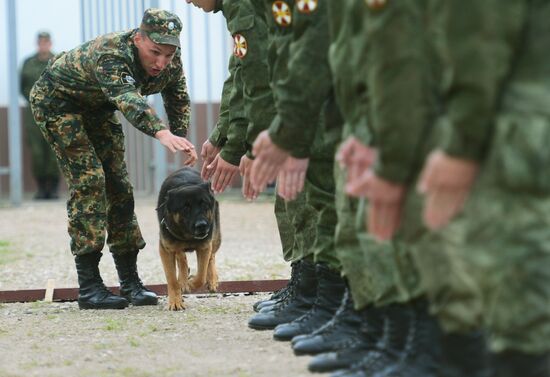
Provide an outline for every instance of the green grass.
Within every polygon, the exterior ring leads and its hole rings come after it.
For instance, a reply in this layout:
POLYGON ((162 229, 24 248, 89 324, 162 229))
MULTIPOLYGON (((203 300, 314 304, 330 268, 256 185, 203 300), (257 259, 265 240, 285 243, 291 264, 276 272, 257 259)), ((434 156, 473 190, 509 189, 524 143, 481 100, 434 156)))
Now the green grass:
POLYGON ((122 320, 118 319, 108 318, 107 320, 106 318, 106 323, 103 329, 109 331, 120 331, 124 329, 124 324, 122 320))
POLYGON ((18 253, 13 249, 8 241, 0 240, 0 265, 10 263, 18 259, 19 257, 18 253))

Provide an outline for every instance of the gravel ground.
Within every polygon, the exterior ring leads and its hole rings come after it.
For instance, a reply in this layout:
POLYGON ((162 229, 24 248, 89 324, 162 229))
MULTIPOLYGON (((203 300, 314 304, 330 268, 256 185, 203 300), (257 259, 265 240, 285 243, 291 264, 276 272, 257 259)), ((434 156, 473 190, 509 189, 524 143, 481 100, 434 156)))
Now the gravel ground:
MULTIPOLYGON (((24 303, 0 305, 0 377, 29 376, 128 376, 137 377, 156 376, 307 376, 307 358, 294 357, 288 343, 272 341, 272 331, 257 332, 246 326, 253 302, 268 295, 186 296, 187 310, 182 312, 170 312, 165 309, 166 301, 164 296, 157 307, 133 307, 120 311, 80 311, 75 303, 24 303)), ((66 231, 65 203, 61 200, 52 202, 25 202, 21 208, 0 207, 0 290, 44 288, 48 279, 55 279, 57 287, 77 287, 77 280, 66 231)), ((254 204, 238 200, 234 194, 220 197, 223 244, 216 257, 221 281, 236 280, 288 278, 289 266, 282 260, 271 198, 265 197, 254 204)), ((157 250, 158 232, 154 198, 136 198, 136 212, 147 246, 140 254, 138 263, 141 276, 146 284, 162 284, 165 280, 157 250)), ((118 284, 111 255, 106 251, 99 268, 107 285, 118 284)), ((190 266, 194 269, 194 258, 190 258, 190 266)))

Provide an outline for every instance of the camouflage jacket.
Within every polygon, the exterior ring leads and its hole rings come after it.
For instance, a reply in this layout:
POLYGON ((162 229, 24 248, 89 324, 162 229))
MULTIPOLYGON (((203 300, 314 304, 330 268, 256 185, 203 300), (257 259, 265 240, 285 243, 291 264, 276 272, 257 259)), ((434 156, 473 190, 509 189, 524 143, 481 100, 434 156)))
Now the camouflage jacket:
POLYGON ((292 29, 292 41, 288 48, 288 71, 285 77, 273 82, 277 112, 277 116, 268 130, 274 143, 291 153, 294 157, 301 158, 307 157, 311 154, 315 137, 318 133, 323 105, 328 98, 332 87, 332 81, 328 59, 329 38, 327 0, 319 1, 302 1, 292 4, 288 2, 278 1, 273 2, 273 6, 285 4, 293 5, 292 16, 292 23, 287 27, 292 29))
POLYGON ((147 76, 140 63, 137 49, 132 41, 137 29, 128 31, 107 34, 85 43, 74 49, 56 56, 44 74, 54 85, 58 96, 69 103, 74 112, 112 112, 118 109, 134 127, 151 136, 165 128, 144 96, 161 92, 172 132, 179 136, 186 136, 190 114, 190 104, 179 49, 167 68, 155 77, 147 76))
POLYGON ((38 79, 46 67, 49 61, 54 55, 50 53, 49 57, 45 60, 41 60, 38 58, 38 54, 35 54, 26 59, 23 64, 20 75, 20 87, 21 93, 28 102, 29 98, 29 95, 33 85, 38 79))
POLYGON ((275 115, 273 97, 269 83, 267 60, 267 28, 264 17, 263 7, 261 3, 244 0, 240 1, 224 0, 222 6, 223 14, 227 21, 227 27, 234 40, 234 47, 229 66, 230 75, 224 84, 219 121, 210 139, 213 144, 219 146, 223 145, 221 153, 223 159, 233 164, 238 164, 242 155, 246 152, 251 158, 251 146, 259 132, 267 128, 275 115))

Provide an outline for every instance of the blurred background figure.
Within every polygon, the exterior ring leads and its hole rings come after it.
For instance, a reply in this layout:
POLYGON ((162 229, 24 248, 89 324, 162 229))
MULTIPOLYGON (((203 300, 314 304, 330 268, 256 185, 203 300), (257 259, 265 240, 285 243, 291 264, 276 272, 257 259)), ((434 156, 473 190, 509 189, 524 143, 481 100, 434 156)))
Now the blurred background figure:
MULTIPOLYGON (((30 106, 25 107, 23 118, 26 132, 26 140, 29 145, 31 153, 32 173, 37 186, 37 191, 33 199, 57 199, 58 195, 59 171, 55 155, 49 144, 46 141, 34 121, 30 106)), ((29 94, 33 85, 38 79, 50 60, 54 55, 51 51, 52 42, 50 34, 46 31, 38 32, 37 39, 37 52, 25 60, 21 70, 21 92, 28 104, 29 98, 29 94)))

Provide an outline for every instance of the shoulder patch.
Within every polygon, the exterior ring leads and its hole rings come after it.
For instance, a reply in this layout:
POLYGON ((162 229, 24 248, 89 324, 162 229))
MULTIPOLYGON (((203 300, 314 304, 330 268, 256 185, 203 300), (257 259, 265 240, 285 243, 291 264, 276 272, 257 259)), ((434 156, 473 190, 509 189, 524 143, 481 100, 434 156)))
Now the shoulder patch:
POLYGON ((301 13, 305 13, 306 14, 314 12, 317 8, 318 4, 318 0, 298 0, 296 4, 299 12, 301 13))
POLYGON ((285 27, 289 26, 292 22, 292 15, 290 7, 285 1, 278 0, 273 2, 272 7, 272 13, 275 20, 278 25, 285 27))
POLYGON ((387 1, 388 0, 365 0, 366 3, 369 8, 374 10, 378 10, 382 8, 386 5, 387 1))
POLYGON ((239 34, 235 34, 233 38, 234 38, 234 47, 233 52, 234 56, 238 57, 238 58, 242 59, 246 56, 248 48, 247 42, 245 37, 243 35, 239 34))
POLYGON ((125 72, 123 74, 122 72, 121 79, 122 83, 133 85, 135 85, 136 81, 131 75, 125 72))

